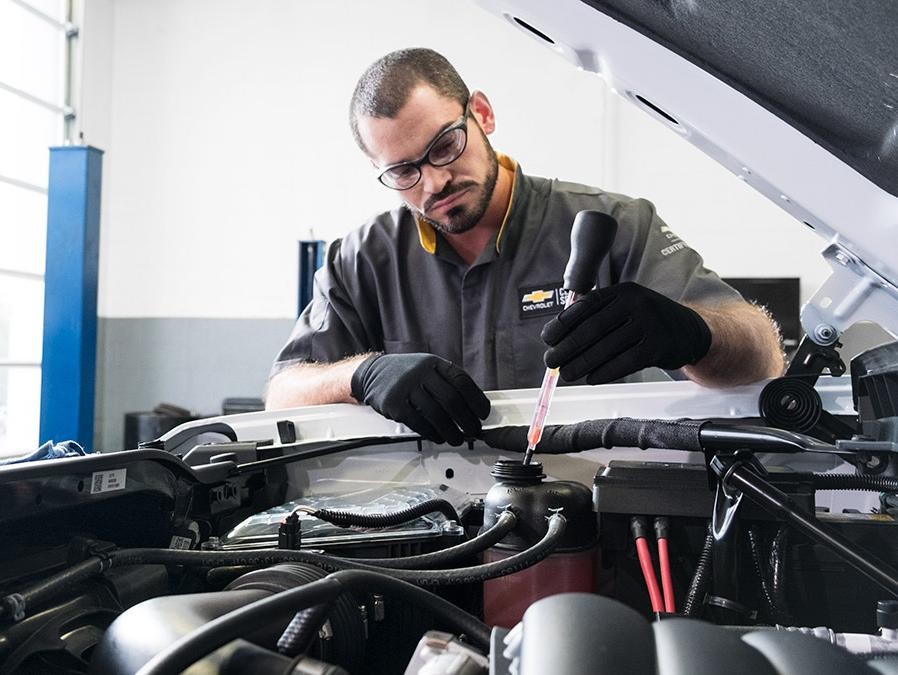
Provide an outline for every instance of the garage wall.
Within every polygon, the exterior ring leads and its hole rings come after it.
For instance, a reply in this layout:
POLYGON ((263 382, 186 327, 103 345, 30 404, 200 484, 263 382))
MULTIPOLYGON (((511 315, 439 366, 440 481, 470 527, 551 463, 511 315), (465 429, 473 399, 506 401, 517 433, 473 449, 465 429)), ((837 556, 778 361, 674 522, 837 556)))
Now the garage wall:
POLYGON ((541 46, 467 2, 390 2, 190 0, 120 0, 114 3, 114 62, 110 156, 113 162, 102 266, 101 315, 121 317, 287 317, 295 310, 296 239, 311 235, 330 240, 395 202, 395 196, 374 182, 370 166, 355 147, 348 130, 346 107, 357 77, 375 58, 396 47, 426 44, 446 53, 473 86, 487 91, 497 110, 499 129, 494 137, 496 146, 512 153, 528 170, 539 173, 561 173, 592 182, 601 181, 600 136, 604 92, 595 77, 578 72, 544 52, 541 46), (565 107, 563 124, 558 123, 557 106, 562 96, 573 96, 578 105, 565 107))
POLYGON ((589 183, 652 199, 672 228, 704 254, 708 265, 729 276, 803 276, 805 298, 826 273, 813 235, 646 114, 611 97, 598 77, 577 71, 529 36, 468 2, 397 0, 369 3, 334 0, 93 0, 85 4, 85 68, 81 122, 86 141, 106 149, 99 305, 102 338, 96 446, 109 450, 121 444, 121 414, 166 400, 209 413, 223 396, 256 395, 265 375, 248 363, 267 364, 272 357, 272 332, 288 325, 296 305, 296 239, 312 237, 330 240, 395 202, 395 196, 379 186, 351 139, 345 118, 348 100, 358 75, 373 60, 396 47, 428 45, 447 55, 472 87, 484 90, 496 108, 498 128, 491 141, 533 173, 589 183), (155 384, 145 384, 124 363, 140 363, 155 384), (244 373, 223 375, 222 363, 234 362, 238 352, 244 373), (192 382, 202 382, 203 396, 179 374, 194 363, 192 382), (246 339, 253 320, 265 336, 257 341, 246 339), (210 326, 221 332, 219 339, 208 339, 210 326))

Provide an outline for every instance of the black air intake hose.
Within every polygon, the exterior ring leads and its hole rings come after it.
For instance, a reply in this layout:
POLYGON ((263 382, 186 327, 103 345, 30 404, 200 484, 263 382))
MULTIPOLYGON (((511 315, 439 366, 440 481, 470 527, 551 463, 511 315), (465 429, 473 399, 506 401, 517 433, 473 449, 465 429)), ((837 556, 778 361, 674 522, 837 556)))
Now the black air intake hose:
POLYGON ((531 547, 503 560, 465 568, 441 570, 418 570, 386 569, 343 558, 305 551, 285 550, 253 551, 192 551, 165 549, 119 549, 88 559, 23 591, 0 598, 0 619, 11 618, 17 621, 25 617, 28 608, 42 603, 64 591, 115 566, 134 564, 167 564, 201 566, 205 567, 243 565, 261 566, 292 562, 306 563, 330 572, 352 569, 380 572, 421 586, 455 585, 480 582, 514 573, 536 564, 548 556, 563 537, 567 519, 555 512, 549 519, 548 529, 543 538, 531 547))
POLYGON ((182 672, 199 659, 231 641, 247 634, 273 617, 292 610, 297 611, 316 605, 330 603, 343 592, 384 592, 432 613, 453 632, 466 635, 476 647, 489 650, 490 629, 478 619, 438 596, 384 574, 353 570, 338 572, 318 581, 261 600, 240 608, 211 621, 179 640, 155 656, 137 671, 138 675, 175 675, 182 672))
MULTIPOLYGON (((358 600, 351 593, 344 593, 330 602, 310 608, 306 611, 320 611, 320 615, 304 617, 300 624, 295 617, 283 632, 278 643, 279 651, 290 656, 295 656, 305 653, 320 659, 340 665, 351 673, 364 670, 366 625, 360 612, 358 600), (327 619, 331 629, 328 640, 318 640, 318 629, 327 619), (315 624, 314 630, 309 629, 309 624, 315 624), (281 650, 283 640, 285 649, 281 650)), ((294 563, 253 570, 232 581, 224 591, 263 590, 272 595, 323 579, 327 573, 312 565, 294 563)))
POLYGON ((149 564, 165 564, 207 567, 232 566, 264 566, 292 562, 305 563, 334 572, 321 564, 326 555, 301 551, 276 550, 258 551, 200 551, 146 548, 114 550, 95 555, 27 588, 20 593, 12 593, 0 599, 0 619, 10 618, 16 621, 23 619, 27 609, 45 602, 93 577, 98 576, 113 567, 149 564))
POLYGON ((439 512, 445 515, 448 520, 461 521, 452 503, 442 499, 432 499, 414 506, 388 514, 371 514, 350 512, 341 510, 319 509, 302 509, 312 516, 340 527, 384 528, 399 525, 433 512, 439 512))

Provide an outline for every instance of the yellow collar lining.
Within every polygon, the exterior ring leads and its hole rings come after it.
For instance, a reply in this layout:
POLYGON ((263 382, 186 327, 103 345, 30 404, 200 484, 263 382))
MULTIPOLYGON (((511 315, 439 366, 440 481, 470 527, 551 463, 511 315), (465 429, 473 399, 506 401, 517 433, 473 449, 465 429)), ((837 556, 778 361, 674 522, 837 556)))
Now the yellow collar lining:
POLYGON ((509 199, 497 237, 496 242, 496 252, 500 253, 500 246, 501 238, 504 232, 505 227, 509 217, 514 199, 517 175, 517 164, 513 159, 501 153, 497 153, 497 158, 500 165, 512 172, 512 182, 509 199))
MULTIPOLYGON (((514 195, 516 187, 517 171, 517 163, 513 159, 502 153, 496 152, 497 162, 504 168, 512 171, 512 184, 508 203, 496 240, 496 248, 497 254, 500 250, 500 243, 511 209, 514 199, 514 195)), ((428 254, 435 254, 437 245, 436 230, 428 223, 419 217, 416 220, 420 245, 428 254)))

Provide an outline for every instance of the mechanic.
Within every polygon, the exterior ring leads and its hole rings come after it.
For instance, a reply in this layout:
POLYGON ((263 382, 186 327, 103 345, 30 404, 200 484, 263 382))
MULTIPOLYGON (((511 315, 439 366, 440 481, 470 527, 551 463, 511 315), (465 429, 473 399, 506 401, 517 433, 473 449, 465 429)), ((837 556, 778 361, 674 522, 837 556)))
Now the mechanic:
POLYGON ((470 91, 447 59, 427 48, 393 51, 370 66, 358 82, 350 105, 350 123, 356 142, 374 166, 379 181, 402 199, 402 205, 377 217, 330 245, 324 266, 316 273, 313 300, 302 313, 273 367, 266 395, 267 409, 339 402, 362 402, 433 441, 456 445, 478 434, 491 406, 481 390, 538 387, 547 366, 559 368, 563 381, 593 384, 640 379, 645 368, 658 367, 708 386, 731 386, 780 375, 784 364, 778 329, 769 318, 703 266, 702 258, 662 222, 651 203, 581 185, 529 176, 510 158, 493 150, 487 138, 497 126, 493 109, 482 91, 470 91), (570 230, 577 211, 593 208, 613 215, 619 223, 617 238, 600 270, 597 288, 563 311, 562 275, 570 253, 570 230))

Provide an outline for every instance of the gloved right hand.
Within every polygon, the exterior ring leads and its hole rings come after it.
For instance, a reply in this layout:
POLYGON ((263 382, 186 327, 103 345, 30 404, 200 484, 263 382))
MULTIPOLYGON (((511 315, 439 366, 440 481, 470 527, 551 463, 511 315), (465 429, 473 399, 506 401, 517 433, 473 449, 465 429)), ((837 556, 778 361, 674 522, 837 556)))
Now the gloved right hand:
POLYGON ((490 411, 490 402, 478 386, 463 369, 436 355, 421 353, 404 354, 379 354, 368 357, 355 370, 351 379, 351 393, 356 400, 370 406, 386 417, 406 425, 424 438, 437 443, 448 443, 454 446, 461 445, 466 437, 477 437, 481 431, 481 420, 486 418, 490 411))

